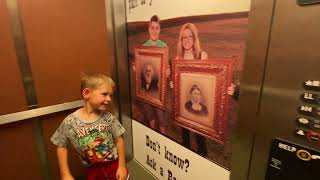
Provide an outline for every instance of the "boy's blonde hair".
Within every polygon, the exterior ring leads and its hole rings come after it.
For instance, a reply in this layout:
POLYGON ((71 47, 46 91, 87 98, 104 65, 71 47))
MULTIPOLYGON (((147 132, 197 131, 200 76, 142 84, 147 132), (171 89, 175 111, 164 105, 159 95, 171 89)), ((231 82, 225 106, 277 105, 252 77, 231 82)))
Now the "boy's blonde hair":
POLYGON ((92 89, 96 89, 104 83, 105 83, 112 88, 113 91, 115 88, 115 84, 113 80, 111 78, 104 74, 100 73, 82 73, 81 82, 81 92, 82 94, 83 89, 87 88, 92 89))

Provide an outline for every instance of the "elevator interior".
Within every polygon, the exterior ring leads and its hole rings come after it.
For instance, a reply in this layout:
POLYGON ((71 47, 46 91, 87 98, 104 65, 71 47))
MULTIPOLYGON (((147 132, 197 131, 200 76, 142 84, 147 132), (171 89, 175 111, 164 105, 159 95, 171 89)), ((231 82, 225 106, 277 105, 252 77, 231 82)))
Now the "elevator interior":
MULTIPOLYGON (((65 12, 65 21, 54 15, 58 4, 44 4, 34 11, 32 2, 27 3, 22 1, 20 9, 15 9, 14 2, 1 0, 0 7, 0 34, 4 35, 0 44, 0 57, 5 61, 0 73, 1 77, 5 77, 2 82, 1 125, 1 152, 5 163, 1 166, 3 178, 18 179, 22 175, 27 179, 55 179, 58 171, 53 147, 49 143, 49 137, 54 129, 70 110, 82 106, 77 95, 65 96, 68 92, 47 84, 60 85, 55 72, 68 71, 68 59, 77 59, 78 65, 73 71, 77 72, 82 70, 99 69, 118 79, 118 83, 122 86, 117 98, 115 107, 121 102, 120 109, 115 108, 120 117, 124 120, 130 119, 128 83, 125 70, 120 67, 127 67, 126 56, 125 15, 122 1, 106 1, 107 12, 102 8, 105 4, 97 2, 90 7, 83 1, 79 2, 73 1, 60 12, 65 12), (26 67, 19 55, 21 46, 20 32, 15 29, 11 29, 11 24, 19 21, 16 12, 22 13, 18 16, 23 23, 25 40, 28 50, 31 67, 21 71, 21 67, 26 67), (66 30, 79 36, 81 41, 69 40, 75 43, 62 43, 52 39, 46 39, 46 35, 37 33, 45 31, 53 37, 59 29, 62 36, 66 30), (74 4, 83 9, 88 8, 98 14, 91 17, 82 17, 83 13, 76 11, 70 11, 74 4), (89 54, 83 46, 86 41, 91 41, 90 45, 99 57, 89 54), (72 23, 73 27, 69 26, 64 29, 60 26, 52 28, 50 22, 72 23), (99 59, 99 65, 94 65, 83 61, 82 57, 99 59), (108 27, 108 32, 95 31, 99 37, 88 32, 101 28, 108 27), (5 116, 11 113, 27 111, 23 116, 5 116), (112 61, 112 67, 108 66, 105 61, 109 57, 118 61, 112 61), (102 35, 112 43, 107 44, 99 40, 102 35), (51 41, 50 47, 43 46, 43 40, 51 41), (31 82, 35 82, 34 89, 27 89, 31 82), (78 16, 82 18, 82 22, 71 20, 78 16), (44 8, 51 16, 43 16, 44 8), (104 53, 101 48, 113 50, 104 53), (54 115, 46 114, 47 110, 55 113, 54 115), (106 14, 108 19, 98 19, 106 14), (38 107, 40 111, 28 111, 38 107), (34 79, 29 79, 31 70, 34 79), (62 58, 57 56, 58 53, 64 54, 62 58), (30 91, 38 92, 36 94, 30 95, 30 91), (41 21, 41 26, 33 26, 41 21), (58 107, 65 110, 54 111, 58 107), (19 140, 19 148, 14 145, 19 140), (50 106, 57 103, 62 106, 50 106), (18 174, 16 169, 23 169, 18 174), (10 86, 16 87, 12 92, 10 86), (81 52, 79 56, 72 56, 81 52), (84 29, 89 26, 93 29, 84 29), (10 104, 13 99, 16 103, 10 104)), ((271 178, 282 173, 290 177, 299 178, 298 174, 315 177, 312 167, 319 167, 317 160, 320 149, 319 119, 320 73, 317 68, 320 56, 318 48, 320 44, 320 5, 311 0, 252 0, 249 21, 249 32, 243 77, 241 83, 239 125, 234 136, 233 144, 231 176, 231 180, 255 180, 271 178), (294 159, 297 166, 302 165, 296 172, 287 165, 294 159), (281 172, 276 170, 283 167, 289 167, 281 172), (303 167, 310 167, 305 175, 303 167)), ((75 82, 65 89, 75 89, 77 85, 74 80, 78 78, 73 75, 68 77, 71 82, 75 82)), ((127 137, 128 158, 132 156, 131 138, 127 137)), ((73 170, 80 175, 81 168, 74 163, 73 170)), ((76 161, 76 157, 74 153, 71 158, 76 161)), ((127 123, 127 130, 132 124, 127 123)))

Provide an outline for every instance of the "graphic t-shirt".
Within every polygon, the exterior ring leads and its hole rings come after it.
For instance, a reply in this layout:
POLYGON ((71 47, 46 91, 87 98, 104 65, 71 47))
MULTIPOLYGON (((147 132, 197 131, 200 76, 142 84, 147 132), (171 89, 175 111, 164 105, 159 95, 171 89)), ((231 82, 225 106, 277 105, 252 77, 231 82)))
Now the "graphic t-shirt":
POLYGON ((107 112, 101 113, 100 117, 93 121, 88 122, 80 119, 79 114, 79 110, 78 110, 66 117, 51 138, 52 143, 56 145, 56 146, 65 147, 70 143, 73 145, 79 154, 82 161, 84 165, 90 165, 99 162, 112 161, 118 159, 117 149, 114 140, 118 137, 124 134, 125 130, 119 122, 112 114, 107 112))

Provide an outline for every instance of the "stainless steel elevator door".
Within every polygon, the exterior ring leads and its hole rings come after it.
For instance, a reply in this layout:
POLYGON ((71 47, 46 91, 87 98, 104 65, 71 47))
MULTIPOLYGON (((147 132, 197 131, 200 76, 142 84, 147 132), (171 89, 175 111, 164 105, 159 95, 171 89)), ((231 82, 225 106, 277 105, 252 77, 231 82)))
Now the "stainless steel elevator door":
POLYGON ((314 120, 315 118, 298 114, 298 107, 302 105, 315 106, 301 101, 300 97, 304 92, 319 93, 319 92, 305 89, 303 83, 308 80, 320 81, 320 72, 318 68, 320 65, 320 53, 319 49, 320 45, 320 12, 320 4, 308 6, 299 6, 296 1, 282 0, 275 0, 274 12, 271 27, 270 41, 266 58, 265 73, 260 104, 260 110, 258 113, 257 123, 249 175, 249 180, 257 180, 264 179, 266 170, 269 151, 272 139, 278 137, 307 146, 316 150, 320 150, 320 142, 313 142, 295 135, 295 130, 300 127, 296 123, 296 118, 303 117, 314 120))

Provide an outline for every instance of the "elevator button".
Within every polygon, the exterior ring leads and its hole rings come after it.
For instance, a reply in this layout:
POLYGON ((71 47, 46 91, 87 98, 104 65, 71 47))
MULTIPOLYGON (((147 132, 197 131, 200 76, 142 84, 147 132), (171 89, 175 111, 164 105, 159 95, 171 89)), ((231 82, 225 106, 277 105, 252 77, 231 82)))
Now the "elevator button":
POLYGON ((313 107, 309 106, 300 106, 299 110, 300 108, 300 111, 305 112, 311 113, 313 111, 313 107))
POLYGON ((297 134, 295 135, 304 136, 305 136, 305 131, 300 129, 297 129, 295 133, 297 134))
POLYGON ((313 107, 309 106, 302 105, 304 106, 299 106, 298 110, 300 114, 308 115, 309 116, 313 116, 313 112, 312 114, 313 110, 313 107))
POLYGON ((311 158, 314 159, 320 159, 320 156, 318 155, 312 155, 311 158))
POLYGON ((299 106, 298 111, 301 114, 317 118, 320 118, 320 108, 311 106, 303 105, 301 106, 299 106))
POLYGON ((314 98, 313 99, 313 94, 311 93, 304 93, 303 97, 304 99, 313 100, 314 98))
POLYGON ((298 126, 301 126, 307 128, 312 128, 312 121, 308 119, 300 117, 301 118, 296 119, 296 122, 298 126))
POLYGON ((320 104, 320 96, 319 94, 309 93, 305 93, 301 95, 302 100, 305 102, 315 104, 320 104))
POLYGON ((320 81, 311 80, 307 80, 305 83, 306 86, 320 87, 320 81))
POLYGON ((312 156, 308 151, 304 150, 298 150, 297 153, 298 158, 305 161, 310 161, 312 158, 312 156))
POLYGON ((304 118, 298 118, 298 123, 303 124, 309 124, 310 122, 308 119, 304 118))
POLYGON ((312 84, 312 86, 316 87, 320 87, 320 81, 313 81, 312 84))
POLYGON ((320 89, 320 81, 314 80, 308 80, 304 82, 304 85, 305 89, 314 90, 319 91, 320 89))
POLYGON ((305 118, 301 117, 296 120, 297 124, 297 125, 307 128, 311 129, 320 130, 320 120, 312 120, 305 118))

